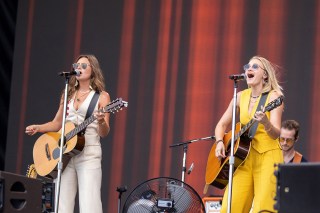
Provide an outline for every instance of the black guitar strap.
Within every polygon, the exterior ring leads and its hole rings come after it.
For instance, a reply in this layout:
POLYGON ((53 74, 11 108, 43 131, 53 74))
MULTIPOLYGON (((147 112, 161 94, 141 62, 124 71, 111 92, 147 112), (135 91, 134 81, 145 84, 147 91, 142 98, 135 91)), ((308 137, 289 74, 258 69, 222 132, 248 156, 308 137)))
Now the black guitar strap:
MULTIPOLYGON (((267 93, 263 93, 261 97, 257 108, 256 107, 256 112, 261 109, 261 106, 264 106, 267 98, 267 96, 269 92, 265 92, 267 93)), ((248 134, 248 136, 252 139, 254 136, 256 132, 258 124, 259 124, 258 122, 254 122, 254 123, 250 128, 248 134)))
MULTIPOLYGON (((96 91, 92 98, 88 108, 87 111, 86 115, 84 120, 85 120, 91 116, 94 110, 94 109, 99 97, 99 92, 96 91)), ((84 130, 80 132, 80 136, 81 135, 83 136, 85 133, 86 128, 85 130, 84 128, 84 130)))
POLYGON ((99 97, 99 92, 95 92, 94 96, 92 98, 87 111, 86 115, 84 120, 85 120, 92 115, 94 109, 99 97))

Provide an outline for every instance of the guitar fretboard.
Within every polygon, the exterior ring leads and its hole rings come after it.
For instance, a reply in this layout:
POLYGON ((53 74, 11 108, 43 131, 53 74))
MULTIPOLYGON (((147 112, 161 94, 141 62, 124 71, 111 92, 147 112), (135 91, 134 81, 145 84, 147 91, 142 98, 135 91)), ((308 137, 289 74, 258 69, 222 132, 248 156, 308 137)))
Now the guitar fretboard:
MULTIPOLYGON (((117 99, 111 102, 111 103, 104 107, 98 110, 98 112, 109 113, 117 111, 123 107, 127 107, 128 103, 128 102, 122 100, 122 98, 117 98, 117 99)), ((66 141, 68 141, 76 135, 81 132, 90 124, 96 120, 96 118, 93 113, 90 117, 89 117, 83 122, 68 133, 66 135, 66 141)))
POLYGON ((71 131, 67 134, 66 135, 66 141, 68 141, 69 140, 82 131, 90 124, 97 119, 94 117, 96 116, 92 115, 90 117, 86 119, 86 120, 76 127, 71 131))
POLYGON ((243 126, 239 132, 235 135, 235 141, 238 140, 239 137, 244 133, 254 124, 255 120, 253 119, 251 119, 247 124, 243 126))

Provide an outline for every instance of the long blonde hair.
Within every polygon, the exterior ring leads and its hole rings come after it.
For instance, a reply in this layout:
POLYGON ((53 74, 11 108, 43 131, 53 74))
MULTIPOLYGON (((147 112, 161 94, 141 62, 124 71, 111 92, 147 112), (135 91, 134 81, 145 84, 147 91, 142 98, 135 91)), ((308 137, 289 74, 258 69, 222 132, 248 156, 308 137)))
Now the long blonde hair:
POLYGON ((277 92, 281 95, 283 95, 283 91, 282 93, 283 88, 279 85, 278 80, 276 74, 277 71, 279 66, 275 64, 272 63, 266 59, 260 56, 254 56, 249 60, 255 59, 259 60, 262 64, 263 65, 263 69, 266 71, 267 77, 263 85, 262 93, 269 92, 272 90, 278 91, 277 92))
MULTIPOLYGON (((91 78, 90 81, 90 85, 94 91, 101 92, 105 90, 105 86, 103 74, 99 63, 97 59, 94 55, 88 54, 82 54, 84 55, 80 55, 76 58, 75 63, 80 59, 83 58, 87 58, 91 66, 92 70, 91 78)), ((76 82, 78 82, 77 81, 75 76, 71 76, 69 80, 68 95, 68 101, 70 100, 73 95, 79 87, 76 82)))

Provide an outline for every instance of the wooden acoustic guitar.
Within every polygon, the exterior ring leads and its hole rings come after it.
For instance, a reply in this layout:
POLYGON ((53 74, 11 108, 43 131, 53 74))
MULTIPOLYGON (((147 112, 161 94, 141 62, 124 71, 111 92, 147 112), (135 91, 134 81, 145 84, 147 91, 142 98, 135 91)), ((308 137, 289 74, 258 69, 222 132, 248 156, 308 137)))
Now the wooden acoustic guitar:
MULTIPOLYGON (((230 132, 226 133, 223 139, 224 146, 226 147, 225 151, 226 157, 220 160, 215 156, 216 143, 214 143, 210 151, 207 162, 206 171, 205 182, 206 180, 206 186, 204 192, 206 193, 208 186, 212 185, 220 189, 224 189, 228 183, 229 177, 229 161, 231 149, 232 131, 228 131, 230 132)), ((253 118, 247 124, 242 127, 241 123, 237 123, 235 129, 234 155, 235 159, 234 166, 234 171, 244 162, 248 155, 251 147, 251 139, 248 135, 248 131, 251 126, 256 122, 253 118)), ((265 107, 264 112, 273 110, 275 108, 281 105, 284 97, 281 96, 271 102, 265 107)))
MULTIPOLYGON (((58 163, 60 156, 60 146, 61 130, 58 132, 48 132, 40 136, 35 143, 33 149, 33 157, 35 170, 38 175, 53 178, 57 178, 57 171, 56 167, 58 163)), ((84 138, 81 134, 89 124, 96 120, 95 116, 93 114, 77 127, 71 122, 66 122, 65 127, 65 144, 63 147, 63 155, 62 159, 63 165, 63 170, 67 165, 70 159, 74 156, 78 154, 83 150, 85 143, 84 138)), ((98 110, 99 112, 108 113, 112 113, 117 112, 124 107, 127 107, 128 103, 120 98, 116 99, 104 107, 98 110)))

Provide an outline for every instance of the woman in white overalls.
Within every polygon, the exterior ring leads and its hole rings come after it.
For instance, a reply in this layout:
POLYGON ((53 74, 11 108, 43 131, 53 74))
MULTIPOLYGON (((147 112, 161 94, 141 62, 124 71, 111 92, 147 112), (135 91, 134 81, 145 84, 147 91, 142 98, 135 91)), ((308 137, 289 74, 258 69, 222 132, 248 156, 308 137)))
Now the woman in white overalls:
MULTIPOLYGON (((61 176, 61 181, 59 201, 59 213, 70 213, 74 211, 75 199, 77 191, 79 189, 79 204, 81 213, 102 213, 101 192, 101 182, 102 178, 101 163, 102 154, 100 141, 100 137, 105 137, 109 132, 109 113, 105 113, 97 112, 98 109, 107 105, 110 101, 110 96, 104 89, 104 79, 97 58, 93 55, 80 55, 73 65, 73 68, 82 73, 78 76, 71 76, 69 81, 68 96, 68 107, 66 121, 71 121, 77 126, 83 122, 88 108, 92 98, 97 91, 99 93, 99 97, 93 111, 97 119, 86 127, 84 136, 85 140, 85 146, 82 152, 71 158, 67 166, 64 170, 61 176)), ((64 98, 62 94, 60 105, 57 113, 54 119, 47 123, 39 125, 31 125, 26 128, 26 134, 33 135, 38 132, 44 133, 49 132, 56 132, 60 130, 62 126, 63 110, 63 104, 64 98)))

